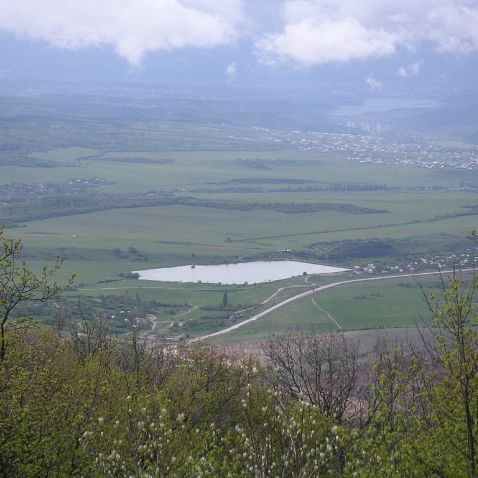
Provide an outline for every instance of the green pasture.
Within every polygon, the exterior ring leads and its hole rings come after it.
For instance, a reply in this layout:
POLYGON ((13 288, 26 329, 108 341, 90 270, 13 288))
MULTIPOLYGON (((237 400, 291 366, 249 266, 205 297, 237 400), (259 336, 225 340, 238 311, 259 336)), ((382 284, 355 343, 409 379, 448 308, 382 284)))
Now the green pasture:
MULTIPOLYGON (((250 314, 255 313, 310 288, 312 284, 305 281, 303 276, 280 281, 253 285, 236 285, 222 286, 211 284, 188 284, 156 282, 150 281, 122 280, 104 283, 78 284, 75 290, 65 293, 69 297, 82 297, 86 299, 90 297, 119 296, 128 295, 144 301, 152 300, 165 304, 169 304, 179 312, 176 316, 164 315, 164 309, 160 308, 150 312, 156 315, 159 323, 174 320, 187 320, 200 319, 201 317, 234 314, 239 319, 247 318, 250 314), (228 306, 224 311, 221 308, 225 291, 228 296, 228 306), (268 299, 265 305, 260 304, 268 299), (284 290, 278 291, 279 287, 284 290)), ((314 283, 324 283, 332 278, 323 278, 313 277, 314 283)), ((184 330, 192 335, 197 335, 198 330, 190 331, 184 330)), ((60 279, 65 278, 60 275, 60 279)))
MULTIPOLYGON (((83 250, 84 260, 97 260, 107 276, 110 270, 126 272, 130 270, 193 263, 209 263, 224 260, 245 260, 261 254, 275 253, 282 249, 310 251, 309 245, 327 251, 327 242, 355 239, 382 238, 396 239, 422 236, 425 244, 428 236, 445 235, 465 238, 477 225, 477 215, 452 216, 469 211, 463 207, 472 204, 477 199, 470 193, 447 194, 438 192, 428 194, 411 194, 402 198, 396 194, 389 198, 372 197, 354 201, 364 207, 387 207, 390 213, 360 214, 339 213, 330 211, 309 213, 283 213, 260 208, 250 211, 246 211, 178 205, 120 209, 61 217, 29 222, 23 227, 8 230, 9 234, 19 237, 24 241, 25 247, 35 249, 38 253, 56 250, 61 254, 61 248, 83 250), (132 246, 148 257, 148 262, 128 263, 119 263, 112 270, 107 263, 114 260, 110 252, 116 248, 125 250, 132 246), (103 251, 104 258, 100 257, 95 251, 103 251)), ((346 202, 354 200, 347 196, 346 202)))
POLYGON ((387 328, 404 328, 431 324, 431 315, 420 287, 420 283, 425 293, 439 294, 437 277, 425 277, 418 278, 389 279, 362 283, 348 284, 322 291, 291 303, 263 317, 232 332, 209 340, 215 343, 220 343, 266 339, 273 334, 279 334, 295 330, 300 330, 305 332, 372 329, 387 328))
MULTIPOLYGON (((233 149, 234 143, 229 150, 216 150, 205 136, 196 150, 166 150, 159 146, 157 150, 114 150, 100 149, 75 146, 32 152, 28 156, 40 160, 57 163, 57 167, 37 167, 3 166, 0 182, 4 184, 15 181, 28 182, 66 181, 71 178, 101 177, 115 183, 104 187, 104 191, 125 192, 202 188, 215 189, 224 187, 224 182, 236 178, 309 180, 321 183, 368 183, 405 188, 441 186, 440 187, 458 186, 461 180, 472 182, 478 180, 478 171, 456 171, 420 168, 413 166, 387 165, 371 165, 348 159, 346 154, 330 152, 300 151, 290 148, 271 150, 247 150, 233 149), (265 169, 250 167, 256 159, 269 161, 265 169), (299 165, 283 164, 283 161, 301 161, 299 165), (131 157, 137 162, 124 162, 131 157), (172 160, 164 164, 157 160, 172 160)), ((289 194, 290 198, 299 196, 303 194, 289 194)), ((332 192, 331 196, 341 196, 332 192)))
MULTIPOLYGON (((189 264, 209 264, 260 259, 317 258, 318 254, 331 252, 339 241, 370 239, 400 240, 405 256, 428 250, 450 252, 450 243, 466 238, 478 224, 478 197, 474 191, 459 187, 463 184, 478 184, 478 171, 435 169, 383 164, 363 164, 341 152, 301 151, 286 142, 274 145, 249 129, 134 119, 122 123, 87 121, 77 111, 71 123, 53 122, 44 132, 39 121, 33 121, 25 131, 8 124, 8 131, 0 133, 0 140, 15 128, 18 142, 28 144, 20 151, 28 160, 37 161, 36 166, 0 165, 0 185, 14 183, 64 183, 73 178, 100 178, 112 183, 94 188, 95 192, 111 195, 144 194, 151 191, 170 192, 172 198, 191 197, 202 201, 200 206, 174 204, 161 206, 112 209, 27 222, 6 230, 7 235, 23 239, 26 259, 35 269, 59 256, 65 257, 59 280, 76 273, 76 289, 67 295, 92 296, 136 293, 142 299, 175 304, 180 314, 196 306, 185 318, 198 321, 206 313, 201 307, 220 305, 226 290, 232 307, 256 306, 248 311, 234 311, 241 320, 265 307, 258 305, 281 287, 300 284, 303 288, 284 289, 268 306, 308 288, 302 277, 274 283, 236 287, 199 284, 178 284, 146 282, 123 278, 129 271, 189 264), (284 213, 272 209, 279 203, 295 206, 317 204, 352 205, 346 212, 332 211, 284 213), (379 191, 332 190, 337 185, 379 185, 379 191), (140 252, 139 258, 126 252, 132 248, 140 252), (366 214, 353 208, 374 210, 366 214), (306 190, 315 185, 319 190, 306 190), (213 204, 222 201, 223 207, 213 204), (241 205, 251 209, 240 210, 241 205)), ((335 330, 337 322, 344 330, 410 326, 426 312, 419 289, 385 281, 346 286, 316 294, 312 303, 312 297, 295 302, 221 339, 226 341, 259 339, 296 327, 306 330, 335 330)), ((334 265, 364 264, 374 259, 342 260, 334 265)), ((190 334, 208 333, 207 327, 200 324, 190 334)), ((165 322, 173 320, 157 309, 158 321, 165 322)), ((384 261, 396 261, 397 257, 384 257, 384 261)), ((217 310, 206 314, 220 315, 217 310)))

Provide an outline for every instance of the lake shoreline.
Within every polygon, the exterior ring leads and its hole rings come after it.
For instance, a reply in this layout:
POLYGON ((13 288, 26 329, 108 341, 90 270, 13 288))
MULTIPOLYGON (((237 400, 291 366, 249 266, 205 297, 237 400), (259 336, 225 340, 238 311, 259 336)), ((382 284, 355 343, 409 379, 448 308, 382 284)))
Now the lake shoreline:
POLYGON ((318 274, 334 274, 348 271, 350 269, 296 261, 253 261, 255 262, 236 263, 213 265, 190 265, 174 267, 142 270, 132 272, 139 275, 139 280, 186 283, 205 283, 230 285, 263 283, 286 279, 303 275, 318 274))

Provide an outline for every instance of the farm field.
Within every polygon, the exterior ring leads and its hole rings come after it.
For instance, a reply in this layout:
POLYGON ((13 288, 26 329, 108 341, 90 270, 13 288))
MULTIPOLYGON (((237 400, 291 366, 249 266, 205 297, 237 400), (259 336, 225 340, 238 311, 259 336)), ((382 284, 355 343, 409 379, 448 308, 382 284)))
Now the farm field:
POLYGON ((146 253, 159 255, 185 252, 224 256, 251 255, 263 251, 272 252, 277 249, 302 249, 316 242, 324 243, 349 239, 361 239, 381 237, 396 239, 417 236, 448 234, 458 237, 465 237, 475 225, 475 215, 435 218, 443 213, 451 215, 461 213, 476 199, 470 194, 464 193, 455 198, 439 195, 405 197, 402 204, 398 195, 386 202, 371 198, 360 201, 363 207, 387 205, 390 212, 377 214, 357 215, 338 212, 300 213, 291 214, 261 209, 259 204, 255 211, 231 211, 226 209, 183 206, 178 205, 128 209, 117 209, 28 222, 24 227, 12 230, 25 241, 25 245, 41 249, 68 248, 105 250, 132 246, 146 253))
MULTIPOLYGON (((130 313, 155 316, 145 326, 162 338, 196 336, 220 329, 261 309, 261 303, 278 289, 296 285, 277 294, 272 303, 310 286, 302 277, 274 283, 231 288, 219 285, 158 283, 133 279, 130 271, 161 267, 263 260, 294 260, 350 268, 343 278, 354 278, 360 273, 385 274, 400 270, 411 272, 471 264, 476 246, 470 235, 478 223, 478 169, 473 164, 475 151, 470 145, 438 138, 421 141, 329 132, 302 131, 182 118, 179 122, 148 117, 142 107, 132 107, 127 116, 113 104, 70 105, 72 109, 68 115, 56 104, 22 104, 18 111, 0 100, 1 137, 10 139, 12 151, 0 151, 0 223, 6 223, 6 234, 23 240, 26 259, 36 270, 60 255, 64 260, 59 279, 76 273, 75 288, 66 294, 67 301, 80 296, 91 305, 91 312, 103 315, 119 328, 118 315, 129 303, 130 313), (26 119, 17 112, 35 106, 43 119, 26 119), (228 295, 228 306, 221 306, 225 291, 228 295), (108 308, 97 300, 107 296, 108 308)), ((422 306, 414 288, 388 284, 356 287, 345 288, 320 293, 320 302, 296 302, 229 336, 227 340, 253 339, 299 326, 307 330, 332 330, 337 327, 331 316, 344 330, 411 326, 422 306)))
POLYGON ((280 334, 289 331, 300 330, 306 333, 401 328, 412 329, 431 325, 431 314, 423 294, 440 296, 440 284, 438 275, 421 277, 393 279, 342 285, 338 287, 318 292, 312 295, 293 302, 253 322, 227 334, 209 339, 208 342, 222 344, 233 342, 262 341, 266 340, 274 334, 280 334))

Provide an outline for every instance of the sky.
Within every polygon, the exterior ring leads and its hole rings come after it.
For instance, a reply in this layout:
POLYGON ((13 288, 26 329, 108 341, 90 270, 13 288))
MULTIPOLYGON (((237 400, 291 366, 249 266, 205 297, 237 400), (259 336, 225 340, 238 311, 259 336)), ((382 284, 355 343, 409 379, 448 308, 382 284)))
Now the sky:
POLYGON ((478 79, 478 0, 333 0, 0 0, 0 75, 75 80, 139 80, 163 83, 236 84, 295 84, 299 81, 359 81, 372 91, 379 91, 390 82, 411 82, 426 79, 455 81, 460 78, 478 79))

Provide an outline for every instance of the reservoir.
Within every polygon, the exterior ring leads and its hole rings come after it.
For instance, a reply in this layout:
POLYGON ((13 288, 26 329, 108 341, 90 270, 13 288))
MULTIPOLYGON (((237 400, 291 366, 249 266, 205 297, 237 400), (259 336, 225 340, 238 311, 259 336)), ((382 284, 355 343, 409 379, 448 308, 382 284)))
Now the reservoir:
POLYGON ((372 113, 389 112, 389 111, 405 109, 421 109, 436 108, 440 103, 432 99, 397 98, 386 98, 365 98, 360 104, 354 105, 346 105, 338 107, 335 111, 334 114, 341 116, 351 116, 372 113))
POLYGON ((327 274, 343 272, 347 269, 295 261, 260 261, 256 262, 239 263, 233 264, 184 266, 133 271, 139 274, 139 279, 156 281, 173 282, 240 284, 246 283, 251 284, 280 280, 305 274, 327 274))

